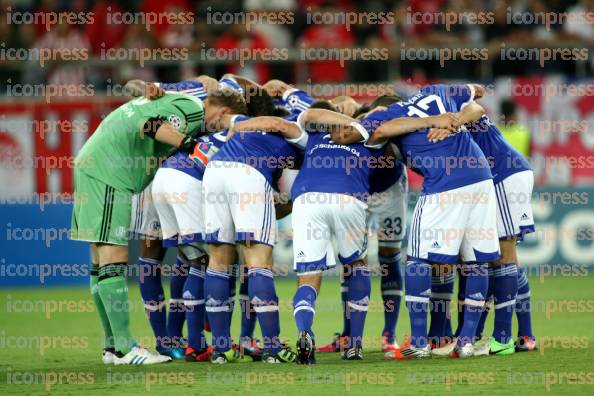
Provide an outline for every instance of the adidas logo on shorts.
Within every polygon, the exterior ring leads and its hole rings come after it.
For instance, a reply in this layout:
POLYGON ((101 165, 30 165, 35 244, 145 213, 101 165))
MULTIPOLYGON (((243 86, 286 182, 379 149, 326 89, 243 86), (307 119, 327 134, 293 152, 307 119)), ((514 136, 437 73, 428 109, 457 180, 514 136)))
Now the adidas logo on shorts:
POLYGON ((305 257, 305 255, 303 251, 299 251, 297 255, 297 258, 301 258, 305 257))
POLYGON ((437 241, 433 241, 435 242, 430 246, 433 248, 440 248, 440 246, 438 242, 437 241))
POLYGON ((529 220, 529 218, 526 213, 523 213, 522 217, 521 215, 521 220, 529 220))

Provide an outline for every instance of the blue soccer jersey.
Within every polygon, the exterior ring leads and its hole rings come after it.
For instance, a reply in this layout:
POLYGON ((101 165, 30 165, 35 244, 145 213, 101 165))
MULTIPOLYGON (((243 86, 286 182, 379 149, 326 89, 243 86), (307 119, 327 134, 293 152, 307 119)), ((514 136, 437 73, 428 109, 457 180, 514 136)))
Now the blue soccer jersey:
POLYGON ((382 167, 378 167, 370 169, 369 192, 372 194, 385 191, 396 183, 400 178, 403 172, 405 172, 405 165, 397 159, 391 161, 391 166, 382 167))
POLYGON ((481 149, 484 154, 491 165, 491 171, 493 175, 494 182, 498 183, 513 174, 532 169, 528 161, 514 148, 505 139, 501 132, 489 118, 485 115, 473 123, 466 125, 472 137, 481 149))
POLYGON ((372 169, 394 169, 396 160, 385 156, 385 150, 368 147, 361 143, 347 145, 335 144, 328 133, 312 131, 307 131, 308 137, 306 146, 304 150, 304 159, 298 175, 292 187, 291 195, 294 200, 303 193, 312 192, 333 193, 350 195, 362 201, 366 201, 369 195, 372 169))
MULTIPOLYGON (((298 154, 292 145, 290 145, 279 133, 249 132, 247 133, 237 133, 210 159, 218 161, 236 162, 246 164, 258 170, 277 191, 277 182, 281 175, 284 168, 293 167, 298 158, 298 154)), ((246 116, 236 116, 233 122, 239 122, 251 118, 246 116)))
POLYGON ((282 98, 275 101, 275 106, 284 108, 292 114, 299 114, 307 109, 317 100, 301 90, 295 89, 290 89, 283 94, 282 98))
MULTIPOLYGON (((207 99, 207 93, 202 83, 196 80, 192 80, 190 81, 184 81, 173 83, 155 83, 161 88, 166 91, 174 92, 191 95, 203 100, 207 99)), ((231 77, 224 77, 219 80, 219 87, 230 89, 243 95, 243 88, 231 77)))
MULTIPOLYGON (((440 142, 432 143, 427 139, 428 129, 423 129, 396 137, 392 140, 398 147, 403 156, 408 167, 424 176, 423 193, 430 194, 451 190, 492 178, 488 163, 483 153, 467 131, 462 131, 440 142)), ((442 114, 446 112, 458 112, 468 103, 473 100, 473 93, 471 88, 466 85, 448 86, 440 85, 432 85, 424 88, 418 93, 410 97, 408 101, 396 103, 388 107, 387 110, 374 112, 360 122, 370 135, 382 124, 395 118, 408 117, 424 117, 442 114)))
POLYGON ((175 169, 185 173, 197 179, 202 181, 207 164, 210 158, 225 144, 227 131, 200 136, 199 140, 198 151, 194 156, 195 160, 190 159, 189 154, 182 152, 176 152, 165 160, 161 165, 162 168, 166 168, 175 169))

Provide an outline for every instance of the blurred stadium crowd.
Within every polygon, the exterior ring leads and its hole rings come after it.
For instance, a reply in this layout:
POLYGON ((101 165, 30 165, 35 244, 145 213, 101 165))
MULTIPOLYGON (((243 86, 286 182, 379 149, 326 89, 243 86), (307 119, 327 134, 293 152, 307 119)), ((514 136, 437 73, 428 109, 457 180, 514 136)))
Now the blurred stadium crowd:
POLYGON ((0 86, 12 83, 94 84, 98 89, 112 79, 122 81, 132 77, 148 80, 173 81, 201 73, 239 72, 260 82, 275 78, 299 82, 368 82, 420 76, 439 79, 490 78, 506 75, 555 74, 582 77, 592 74, 593 64, 588 49, 594 46, 594 0, 251 0, 201 1, 179 0, 102 0, 96 1, 74 0, 0 0, 0 86), (570 49, 573 56, 556 56, 545 63, 524 53, 522 59, 505 58, 501 51, 512 47, 570 49), (21 50, 77 48, 84 56, 72 59, 85 62, 65 62, 60 52, 43 64, 28 61, 36 56, 21 50), (342 62, 327 51, 302 52, 305 48, 329 49, 367 48, 379 51, 342 62), (269 56, 240 64, 230 51, 238 48, 249 49, 254 54, 267 48, 269 56), (465 48, 466 52, 454 53, 446 63, 422 49, 465 48), (177 13, 178 21, 163 18, 153 25, 142 18, 150 14, 159 15, 177 13), (121 49, 159 49, 141 62, 132 52, 121 49), (53 24, 46 19, 49 13, 68 15, 74 19, 53 24))

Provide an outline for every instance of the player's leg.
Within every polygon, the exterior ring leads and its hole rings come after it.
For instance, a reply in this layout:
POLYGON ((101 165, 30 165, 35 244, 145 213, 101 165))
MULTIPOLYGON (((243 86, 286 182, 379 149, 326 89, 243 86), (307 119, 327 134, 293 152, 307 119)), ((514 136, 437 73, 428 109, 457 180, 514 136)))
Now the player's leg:
POLYGON ((180 359, 184 356, 184 346, 182 332, 185 316, 182 295, 183 284, 187 276, 188 261, 179 254, 170 276, 170 295, 168 316, 166 313, 166 306, 161 277, 161 263, 165 253, 165 247, 177 247, 180 228, 176 218, 174 209, 178 202, 182 187, 175 176, 183 172, 165 168, 158 170, 153 182, 138 197, 139 209, 134 217, 138 217, 136 223, 141 225, 135 227, 135 234, 142 238, 140 261, 141 277, 139 278, 141 293, 146 304, 152 300, 153 310, 148 312, 149 319, 157 340, 157 350, 162 353, 180 359), (159 342, 160 338, 167 342, 159 342))
POLYGON ((298 286, 293 299, 294 316, 298 332, 297 351, 297 364, 315 364, 315 336, 312 329, 315 313, 315 304, 320 288, 323 270, 334 267, 335 263, 334 253, 331 244, 331 230, 329 224, 329 213, 326 202, 320 196, 328 194, 314 193, 307 193, 300 196, 294 201, 292 217, 293 239, 294 269, 298 277, 298 286))
POLYGON ((450 316, 451 317, 450 305, 452 298, 454 286, 454 266, 450 265, 434 265, 432 269, 430 307, 430 324, 428 336, 433 348, 436 348, 448 343, 452 335, 450 316))
POLYGON ((341 194, 328 194, 333 196, 330 207, 332 218, 331 225, 337 240, 339 261, 345 266, 349 281, 348 286, 347 316, 350 321, 350 333, 348 346, 341 355, 344 360, 359 360, 363 358, 363 334, 368 307, 371 289, 370 275, 366 259, 368 243, 368 220, 367 204, 354 197, 341 194))
POLYGON ((436 194, 424 195, 419 198, 414 211, 409 235, 408 252, 408 259, 405 272, 405 299, 411 323, 411 339, 398 350, 386 353, 386 359, 399 359, 422 358, 430 357, 430 347, 428 341, 427 319, 430 306, 432 271, 432 263, 454 264, 457 260, 462 238, 456 231, 460 221, 464 222, 468 215, 462 206, 451 198, 458 193, 457 189, 436 194))
POLYGON ((486 180, 466 187, 465 191, 472 200, 464 205, 470 207, 468 219, 465 223, 464 238, 460 251, 461 257, 464 263, 461 269, 466 277, 466 282, 464 306, 464 321, 457 339, 456 353, 460 357, 469 357, 475 355, 473 344, 475 340, 477 328, 487 299, 489 281, 488 270, 488 263, 496 261, 500 258, 499 242, 497 238, 495 189, 491 180, 486 180))
POLYGON ((91 247, 92 267, 90 273, 90 285, 92 298, 99 316, 103 331, 104 337, 102 360, 103 360, 104 364, 113 364, 116 356, 115 351, 116 353, 113 335, 107 314, 104 306, 99 295, 97 283, 98 283, 99 261, 98 253, 96 244, 92 243, 91 247))
POLYGON ((370 212, 376 216, 378 223, 378 256, 381 269, 381 289, 384 306, 384 328, 382 332, 382 351, 385 352, 399 348, 396 341, 395 332, 398 319, 403 291, 403 281, 401 271, 401 256, 400 249, 402 241, 406 233, 406 220, 408 205, 408 180, 405 170, 399 180, 384 192, 377 194, 378 202, 369 202, 370 212))
POLYGON ((517 291, 518 291, 516 247, 516 239, 512 238, 509 240, 500 240, 501 258, 490 269, 490 291, 493 297, 494 319, 494 328, 490 348, 490 353, 495 354, 512 354, 515 350, 514 341, 512 337, 512 321, 516 300, 517 291))
POLYGON ((272 250, 276 237, 276 221, 274 204, 273 189, 263 175, 255 169, 248 166, 234 168, 236 178, 229 186, 229 191, 233 191, 234 197, 239 198, 230 205, 231 213, 236 229, 235 240, 242 243, 241 247, 242 255, 248 268, 248 295, 254 307, 263 338, 263 352, 262 361, 269 363, 282 363, 294 361, 296 355, 287 348, 283 346, 279 339, 280 331, 280 325, 278 301, 272 268, 272 250))
POLYGON ((238 354, 233 350, 230 330, 229 316, 230 308, 230 291, 229 270, 235 259, 235 227, 230 209, 231 191, 228 191, 226 181, 235 180, 236 176, 232 174, 231 169, 225 167, 216 161, 211 161, 206 169, 203 180, 204 218, 205 238, 208 245, 209 263, 205 278, 204 295, 206 307, 206 313, 212 333, 213 353, 211 359, 213 363, 223 364, 238 359, 238 354))
POLYGON ((188 274, 183 290, 183 296, 188 335, 187 340, 187 347, 185 351, 185 358, 187 362, 210 361, 212 351, 207 344, 204 332, 205 311, 204 284, 208 261, 208 256, 202 245, 196 242, 193 242, 179 247, 180 252, 190 263, 188 274))
POLYGON ((71 235, 72 239, 85 240, 96 244, 99 267, 97 277, 97 290, 107 316, 113 336, 116 353, 115 364, 151 364, 169 361, 169 357, 152 354, 147 350, 137 345, 130 331, 129 307, 128 290, 125 277, 128 258, 128 230, 131 218, 131 196, 129 192, 119 191, 75 169, 75 177, 76 181, 75 195, 81 199, 75 203, 73 215, 73 231, 71 235))
MULTIPOLYGON (((510 212, 514 219, 514 232, 519 242, 521 242, 526 234, 535 232, 534 221, 531 202, 534 179, 533 171, 524 171, 510 176, 502 182, 506 196, 511 196, 508 200, 510 203, 510 212), (511 192, 515 192, 512 199, 511 192)), ((518 267, 518 288, 515 309, 518 322, 518 337, 516 341, 516 351, 520 352, 527 351, 533 351, 537 349, 536 339, 532 331, 531 314, 530 289, 529 282, 524 268, 521 268, 519 259, 516 254, 516 263, 518 267)))
POLYGON ((239 296, 241 316, 240 346, 244 349, 259 349, 254 338, 254 331, 257 320, 255 312, 249 298, 248 289, 248 267, 243 263, 240 268, 240 279, 239 296))
POLYGON ((74 177, 75 188, 74 195, 74 202, 72 216, 71 234, 70 237, 74 240, 89 241, 91 250, 90 289, 94 304, 98 314, 103 331, 104 340, 103 345, 104 350, 102 359, 105 364, 113 364, 115 360, 115 344, 113 334, 107 313, 99 294, 98 280, 99 268, 99 257, 96 243, 92 242, 98 240, 100 232, 96 231, 103 225, 95 220, 103 214, 103 196, 105 193, 105 187, 100 185, 79 170, 75 168, 74 177))

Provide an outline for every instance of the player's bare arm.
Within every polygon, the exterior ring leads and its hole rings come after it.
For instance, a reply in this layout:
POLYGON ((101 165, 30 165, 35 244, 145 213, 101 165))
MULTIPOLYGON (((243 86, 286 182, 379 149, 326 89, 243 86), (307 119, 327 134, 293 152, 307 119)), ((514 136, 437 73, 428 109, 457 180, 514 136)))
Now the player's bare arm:
POLYGON ((255 131, 280 133, 284 137, 288 139, 295 139, 301 136, 302 130, 293 122, 288 121, 278 117, 268 116, 262 116, 239 122, 234 125, 229 132, 228 139, 229 140, 231 136, 238 132, 242 133, 255 131))
POLYGON ((293 88, 292 86, 282 81, 277 79, 272 79, 274 80, 270 80, 263 85, 262 88, 267 91, 268 94, 273 97, 282 97, 285 92, 293 88))
POLYGON ((329 102, 337 108, 338 112, 350 117, 362 106, 350 96, 339 96, 334 98, 329 102))
POLYGON ((372 136, 369 140, 370 144, 378 143, 379 141, 393 137, 399 136, 403 134, 413 132, 420 129, 431 128, 437 128, 449 131, 454 132, 462 125, 458 115, 454 113, 445 113, 437 116, 421 117, 406 117, 394 119, 384 123, 377 128, 372 136))
POLYGON ((151 82, 146 82, 141 80, 135 79, 127 82, 124 87, 124 93, 130 96, 134 97, 138 97, 143 96, 150 100, 153 100, 163 96, 165 92, 162 88, 151 82))
MULTIPOLYGON (((467 124, 476 121, 485 114, 484 108, 479 104, 475 102, 471 102, 461 111, 457 113, 459 119, 462 124, 467 124)), ((432 142, 440 141, 446 138, 457 131, 450 130, 437 127, 433 127, 433 128, 428 134, 428 139, 432 142)))

